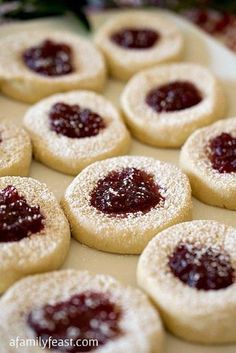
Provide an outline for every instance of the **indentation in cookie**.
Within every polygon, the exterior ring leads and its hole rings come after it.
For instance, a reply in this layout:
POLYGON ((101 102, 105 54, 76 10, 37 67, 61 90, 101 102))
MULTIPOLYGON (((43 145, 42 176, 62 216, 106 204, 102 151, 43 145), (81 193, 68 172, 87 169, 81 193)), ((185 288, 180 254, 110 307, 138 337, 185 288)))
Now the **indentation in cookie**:
POLYGON ((64 43, 55 43, 54 41, 47 39, 37 46, 31 47, 25 50, 23 54, 23 59, 28 68, 33 71, 41 75, 48 76, 59 76, 68 74, 73 72, 74 70, 72 63, 72 50, 70 46, 64 43))
POLYGON ((229 173, 236 172, 236 139, 231 134, 227 133, 222 133, 209 141, 207 148, 207 154, 212 164, 212 168, 216 170, 220 173, 229 173))
POLYGON ((146 103, 154 110, 159 113, 162 112, 170 112, 177 111, 189 108, 194 106, 198 104, 202 101, 202 95, 194 84, 190 82, 184 81, 175 81, 161 86, 153 89, 147 94, 146 99, 146 103))
POLYGON ((77 295, 72 296, 69 300, 57 303, 53 305, 48 304, 41 308, 35 309, 28 314, 27 322, 29 326, 34 332, 36 337, 40 337, 44 341, 49 342, 49 336, 57 341, 58 345, 53 348, 63 352, 76 353, 93 351, 96 348, 92 345, 86 345, 79 347, 75 344, 78 339, 81 344, 83 340, 96 339, 99 347, 105 344, 109 341, 115 339, 121 335, 122 331, 120 327, 120 319, 122 315, 121 309, 111 301, 107 295, 103 293, 87 291, 77 295), (59 341, 67 339, 71 339, 73 344, 69 346, 60 346, 59 341))
POLYGON ((13 186, 9 185, 4 189, 0 191, 0 242, 12 242, 19 241, 24 238, 41 231, 44 229, 44 216, 41 214, 39 206, 32 206, 28 204, 25 198, 18 193, 17 189, 13 186))
POLYGON ((129 213, 134 213, 139 212, 146 213, 158 205, 162 205, 164 201, 164 197, 161 195, 160 188, 154 180, 153 176, 142 170, 128 167, 122 170, 110 172, 104 179, 100 179, 92 192, 90 201, 92 206, 104 213, 114 216, 118 215, 123 216, 127 215, 129 213))
POLYGON ((157 43, 160 38, 160 34, 158 32, 148 28, 138 28, 128 27, 120 30, 116 32, 111 35, 111 40, 116 44, 122 47, 129 49, 147 49, 152 47, 157 43))
POLYGON ((173 253, 169 258, 169 262, 168 262, 171 272, 184 283, 191 287, 201 290, 218 290, 230 286, 235 281, 235 272, 232 266, 229 254, 224 250, 214 247, 207 247, 196 245, 189 243, 180 243, 175 249, 173 253))
POLYGON ((66 136, 72 138, 79 138, 90 137, 98 135, 100 131, 106 127, 104 120, 101 116, 94 112, 89 109, 82 108, 78 105, 71 105, 61 102, 59 102, 53 105, 49 113, 50 126, 51 130, 56 132, 58 134, 66 136))

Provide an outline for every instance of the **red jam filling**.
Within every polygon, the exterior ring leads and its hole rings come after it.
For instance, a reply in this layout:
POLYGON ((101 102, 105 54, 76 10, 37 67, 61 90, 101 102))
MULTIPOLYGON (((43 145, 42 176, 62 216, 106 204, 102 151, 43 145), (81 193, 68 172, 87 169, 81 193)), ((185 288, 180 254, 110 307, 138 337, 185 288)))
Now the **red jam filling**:
POLYGON ((202 97, 201 94, 194 84, 186 81, 174 81, 176 82, 169 83, 153 89, 147 94, 146 99, 146 103, 154 110, 158 113, 163 112, 170 112, 177 111, 189 108, 196 105, 202 101, 202 97))
POLYGON ((235 272, 231 264, 230 257, 225 251, 221 251, 212 247, 202 247, 187 243, 180 243, 175 249, 173 253, 169 258, 169 266, 173 274, 177 277, 184 283, 191 287, 201 290, 217 290, 225 288, 234 283, 235 277, 235 272))
POLYGON ((154 180, 153 176, 142 170, 128 167, 120 171, 111 171, 104 179, 100 179, 92 192, 90 201, 92 206, 104 213, 116 216, 117 215, 125 215, 129 213, 133 213, 140 212, 145 213, 161 203, 163 203, 164 199, 160 192, 160 189, 154 180))
POLYGON ((222 134, 210 140, 207 149, 207 153, 212 165, 213 169, 217 170, 220 173, 229 173, 236 172, 236 138, 232 137, 229 133, 223 133, 222 134))
POLYGON ((49 337, 55 339, 56 345, 52 348, 65 353, 76 353, 93 351, 101 346, 105 345, 108 341, 113 340, 121 335, 120 320, 122 313, 120 309, 113 303, 109 299, 105 294, 96 292, 84 292, 84 293, 72 296, 68 301, 61 302, 54 305, 46 305, 41 308, 33 310, 29 315, 27 321, 29 326, 34 332, 36 337, 40 337, 43 342, 49 342, 49 337), (65 345, 61 346, 59 344, 62 339, 65 343, 67 339, 71 339, 73 343, 68 346, 65 345), (96 346, 85 343, 93 339, 97 340, 96 346), (80 348, 76 343, 78 340, 80 343, 80 348))
POLYGON ((98 135, 100 131, 106 127, 104 120, 102 117, 88 109, 84 109, 77 105, 70 105, 63 103, 55 103, 52 107, 49 113, 50 125, 51 130, 56 132, 58 134, 66 136, 72 138, 79 138, 90 137, 98 135))
POLYGON ((160 34, 155 31, 147 28, 135 28, 129 27, 121 30, 112 34, 111 39, 114 43, 122 47, 129 49, 147 49, 153 47, 160 38, 160 34))
POLYGON ((225 12, 221 12, 211 9, 205 9, 193 8, 183 12, 184 15, 192 22, 196 24, 202 28, 202 29, 211 34, 222 34, 232 22, 234 17, 230 14, 225 12))
POLYGON ((20 196, 18 192, 14 186, 7 186, 6 188, 0 191, 0 242, 12 242, 19 241, 24 238, 28 237, 33 234, 37 233, 44 229, 44 218, 40 211, 40 206, 33 206, 29 205, 23 196, 20 196))
POLYGON ((72 63, 72 51, 71 47, 66 44, 62 43, 56 43, 51 40, 44 40, 39 46, 31 47, 24 51, 23 55, 23 59, 28 68, 37 73, 41 75, 48 76, 59 76, 68 74, 73 72, 74 70, 72 63))

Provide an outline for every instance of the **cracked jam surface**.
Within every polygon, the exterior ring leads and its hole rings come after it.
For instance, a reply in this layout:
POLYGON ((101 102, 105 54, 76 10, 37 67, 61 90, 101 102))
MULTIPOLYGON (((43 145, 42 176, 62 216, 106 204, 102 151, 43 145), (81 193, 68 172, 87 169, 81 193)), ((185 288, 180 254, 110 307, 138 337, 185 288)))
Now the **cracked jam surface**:
POLYGON ((31 47, 24 51, 23 56, 24 62, 29 69, 41 75, 48 76, 59 76, 68 74, 73 72, 74 70, 72 63, 72 50, 70 46, 64 43, 55 43, 54 41, 47 39, 37 46, 31 47))
POLYGON ((13 186, 9 185, 4 189, 0 191, 0 242, 12 242, 19 241, 24 238, 28 237, 33 234, 37 233, 44 229, 44 216, 41 214, 39 206, 33 206, 29 205, 24 197, 19 195, 17 189, 13 186))
POLYGON ((159 186, 155 182, 153 176, 142 170, 128 167, 119 171, 111 171, 104 179, 100 179, 92 192, 90 201, 92 206, 104 213, 114 216, 119 215, 124 216, 130 213, 134 213, 139 212, 146 213, 156 206, 163 202, 164 200, 163 196, 161 195, 159 186))
POLYGON ((130 28, 125 28, 112 34, 111 39, 115 44, 124 48, 131 49, 147 49, 153 47, 160 38, 160 34, 155 31, 147 28, 138 28, 128 27, 130 28))
POLYGON ((195 85, 190 82, 184 81, 174 81, 176 82, 169 83, 153 89, 147 94, 146 99, 146 103, 154 110, 158 113, 165 112, 172 112, 181 110, 186 109, 192 107, 196 105, 202 101, 202 97, 200 92, 195 86, 195 85))
POLYGON ((236 138, 232 137, 229 133, 223 133, 209 141, 207 148, 208 149, 207 154, 211 162, 213 169, 217 170, 220 173, 229 173, 236 172, 236 138))
POLYGON ((184 283, 191 287, 201 290, 217 290, 225 288, 234 283, 235 277, 235 272, 231 264, 230 257, 225 251, 211 247, 198 246, 188 243, 180 243, 175 249, 173 253, 169 258, 168 264, 172 273, 184 283))
POLYGON ((106 127, 105 123, 103 118, 89 109, 84 109, 77 105, 69 105, 65 103, 60 103, 60 102, 53 105, 49 113, 50 129, 58 134, 66 136, 72 138, 79 138, 90 137, 98 135, 100 131, 106 127))
POLYGON ((59 342, 59 340, 72 339, 72 345, 65 347, 56 346, 56 350, 67 353, 76 353, 93 351, 107 343, 108 341, 113 340, 120 336, 122 333, 119 325, 122 314, 121 310, 112 302, 106 294, 97 292, 85 291, 87 292, 72 296, 69 300, 51 305, 48 304, 41 308, 32 310, 26 319, 29 326, 34 332, 36 337, 41 337, 42 341, 47 341, 50 336, 59 342), (91 344, 87 346, 76 347, 76 340, 88 340, 90 339, 96 339, 98 343, 98 347, 95 347, 91 344))

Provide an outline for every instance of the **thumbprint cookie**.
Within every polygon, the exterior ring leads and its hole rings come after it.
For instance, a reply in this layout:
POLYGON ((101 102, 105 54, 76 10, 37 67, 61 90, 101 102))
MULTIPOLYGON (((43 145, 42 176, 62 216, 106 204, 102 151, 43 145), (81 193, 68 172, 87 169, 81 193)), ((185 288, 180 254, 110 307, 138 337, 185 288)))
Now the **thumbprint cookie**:
POLYGON ((29 109, 24 118, 24 124, 32 139, 33 146, 33 150, 35 158, 48 166, 64 173, 77 175, 84 167, 98 160, 119 155, 124 154, 128 151, 130 143, 130 135, 123 122, 117 109, 105 98, 93 92, 87 91, 75 91, 67 93, 54 95, 41 101, 29 109))
POLYGON ((46 186, 38 181, 31 178, 21 177, 2 177, 0 180, 0 292, 4 291, 17 280, 29 274, 43 272, 57 269, 63 262, 68 251, 70 239, 70 232, 68 223, 56 199, 46 186))
POLYGON ((79 36, 72 33, 60 32, 55 31, 48 33, 44 31, 34 31, 29 34, 28 32, 22 32, 6 36, 0 40, 0 89, 7 95, 23 102, 32 103, 54 93, 78 89, 102 90, 105 79, 105 66, 103 58, 99 51, 87 40, 79 36))
POLYGON ((32 150, 30 138, 24 129, 18 127, 13 124, 6 122, 0 122, 0 177, 13 175, 18 176, 28 176, 32 155, 32 150))
POLYGON ((200 129, 189 137, 182 149, 180 157, 180 165, 189 177, 192 187, 194 196, 205 203, 216 206, 229 209, 236 210, 236 118, 230 118, 218 122, 208 127, 200 129))
POLYGON ((209 70, 199 65, 190 63, 181 63, 164 65, 144 70, 133 77, 126 86, 121 97, 121 105, 128 124, 135 137, 145 143, 158 147, 170 147, 175 148, 181 146, 193 131, 200 127, 207 125, 223 117, 226 109, 226 101, 220 83, 209 70))
POLYGON ((183 43, 182 35, 172 21, 162 14, 132 11, 121 14, 115 15, 98 30, 95 36, 95 42, 104 54, 111 74, 116 78, 126 80, 139 71, 145 68, 150 67, 156 64, 180 59, 182 55, 183 43))
POLYGON ((174 334, 186 340, 207 344, 228 343, 236 342, 236 281, 236 229, 214 221, 201 220, 178 224, 163 231, 150 242, 140 258, 137 271, 138 283, 156 304, 160 311, 166 326, 174 334))
POLYGON ((103 251, 127 254, 139 254, 144 248, 152 237, 164 229, 174 224, 191 219, 191 191, 188 179, 176 166, 147 157, 126 156, 106 160, 92 164, 81 172, 68 187, 62 201, 62 205, 71 225, 73 236, 82 243, 103 251))
MULTIPOLYGON (((123 286, 114 279, 106 275, 97 275, 93 276, 86 272, 81 272, 74 270, 65 270, 44 274, 31 276, 16 283, 0 300, 0 317, 2 324, 4 321, 5 333, 3 330, 3 343, 19 337, 25 340, 35 339, 42 344, 38 347, 26 346, 18 348, 17 353, 38 353, 46 351, 60 353, 80 353, 84 352, 115 353, 127 352, 132 353, 161 353, 164 335, 162 325, 158 314, 143 293, 137 289, 123 286)), ((0 353, 9 353, 9 350, 4 350, 0 353)))

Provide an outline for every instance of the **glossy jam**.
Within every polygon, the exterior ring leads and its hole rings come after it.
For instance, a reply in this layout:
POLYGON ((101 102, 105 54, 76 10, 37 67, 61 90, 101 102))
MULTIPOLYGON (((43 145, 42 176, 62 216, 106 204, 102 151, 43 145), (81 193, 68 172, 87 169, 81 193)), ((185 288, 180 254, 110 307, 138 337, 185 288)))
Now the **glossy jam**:
POLYGON ((84 109, 77 105, 70 105, 63 103, 55 103, 52 107, 49 113, 50 125, 51 130, 59 134, 72 138, 79 138, 90 137, 98 135, 100 131, 106 127, 104 120, 102 117, 88 109, 84 109))
POLYGON ((164 199, 160 192, 160 188, 155 182, 153 176, 145 172, 145 171, 134 168, 126 168, 120 171, 111 171, 105 178, 98 181, 97 185, 91 193, 91 205, 100 211, 114 216, 119 215, 125 215, 129 213, 134 213, 139 212, 146 213, 156 206, 163 203, 164 199))
POLYGON ((37 73, 41 75, 48 76, 59 76, 68 74, 73 72, 74 70, 72 63, 72 49, 67 44, 61 43, 56 43, 51 40, 44 40, 39 46, 31 47, 24 51, 23 55, 23 59, 28 68, 37 73))
POLYGON ((211 247, 202 247, 187 243, 185 244, 181 243, 176 248, 173 253, 169 258, 169 266, 173 274, 177 277, 184 283, 199 290, 218 290, 230 286, 235 281, 235 273, 232 267, 229 255, 225 252, 211 247))
POLYGON ((61 302, 54 305, 46 305, 41 308, 33 310, 29 315, 27 320, 28 324, 33 331, 36 337, 41 337, 42 341, 47 341, 50 336, 58 342, 58 346, 53 348, 66 353, 72 353, 89 352, 95 350, 94 345, 79 347, 73 346, 77 340, 84 341, 82 340, 95 339, 99 342, 97 348, 118 337, 122 334, 120 327, 120 321, 122 314, 121 310, 113 303, 109 299, 105 294, 96 292, 86 292, 73 296, 67 301, 61 302), (72 339, 73 344, 68 347, 59 347, 59 340, 64 340, 67 339, 72 339))
POLYGON ((146 99, 146 103, 154 110, 159 113, 162 112, 170 112, 177 111, 189 108, 194 106, 201 102, 202 98, 200 93, 198 89, 192 83, 185 81, 174 81, 176 82, 169 83, 153 89, 147 94, 146 99))
POLYGON ((131 49, 147 49, 153 47, 158 41, 160 37, 159 33, 153 30, 146 28, 138 28, 128 27, 116 32, 111 36, 111 40, 116 44, 124 48, 131 49))
POLYGON ((232 137, 229 133, 223 133, 209 141, 207 148, 207 153, 212 165, 214 169, 221 173, 231 173, 236 172, 236 138, 232 137))
POLYGON ((0 242, 12 242, 19 241, 24 238, 36 233, 40 232, 44 227, 44 218, 40 211, 40 206, 32 206, 28 204, 23 196, 20 196, 18 192, 14 186, 7 186, 6 188, 0 191, 0 242))

